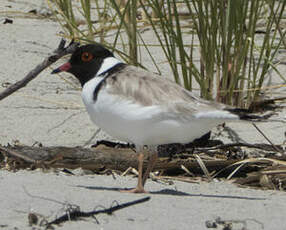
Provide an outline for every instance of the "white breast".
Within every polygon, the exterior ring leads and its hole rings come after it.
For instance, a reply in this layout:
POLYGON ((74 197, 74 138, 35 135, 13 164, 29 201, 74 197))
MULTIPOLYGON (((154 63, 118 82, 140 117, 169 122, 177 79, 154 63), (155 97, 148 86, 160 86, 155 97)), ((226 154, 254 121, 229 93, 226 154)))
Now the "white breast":
POLYGON ((176 117, 168 116, 167 108, 165 108, 159 105, 146 106, 124 99, 124 95, 121 97, 108 94, 106 90, 103 87, 99 92, 95 103, 93 99, 93 93, 96 86, 98 84, 103 80, 103 77, 96 77, 85 84, 82 93, 82 98, 92 121, 99 127, 115 138, 138 145, 155 145, 171 143, 188 143, 205 134, 215 126, 223 122, 223 120, 217 119, 202 119, 192 118, 188 121, 176 117))

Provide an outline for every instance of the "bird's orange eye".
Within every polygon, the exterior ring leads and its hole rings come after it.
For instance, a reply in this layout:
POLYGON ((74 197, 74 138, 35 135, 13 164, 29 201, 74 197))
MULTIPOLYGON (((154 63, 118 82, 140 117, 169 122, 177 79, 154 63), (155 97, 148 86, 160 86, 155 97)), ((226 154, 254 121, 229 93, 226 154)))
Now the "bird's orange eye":
POLYGON ((93 59, 93 55, 92 54, 88 52, 84 52, 83 54, 82 52, 81 60, 85 62, 88 62, 92 60, 93 59))

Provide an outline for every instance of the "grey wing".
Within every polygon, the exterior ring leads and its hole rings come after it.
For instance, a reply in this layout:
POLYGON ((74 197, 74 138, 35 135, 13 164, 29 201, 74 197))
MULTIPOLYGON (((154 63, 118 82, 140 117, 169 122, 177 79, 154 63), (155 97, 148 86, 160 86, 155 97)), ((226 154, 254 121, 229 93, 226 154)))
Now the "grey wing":
POLYGON ((108 87, 107 89, 109 93, 128 99, 136 103, 138 103, 144 106, 151 106, 156 105, 161 106, 174 115, 179 114, 184 114, 187 116, 193 116, 199 113, 211 111, 217 111, 222 110, 225 106, 221 104, 208 101, 194 96, 193 94, 177 84, 165 78, 163 78, 152 73, 132 66, 127 66, 124 70, 106 79, 108 87))

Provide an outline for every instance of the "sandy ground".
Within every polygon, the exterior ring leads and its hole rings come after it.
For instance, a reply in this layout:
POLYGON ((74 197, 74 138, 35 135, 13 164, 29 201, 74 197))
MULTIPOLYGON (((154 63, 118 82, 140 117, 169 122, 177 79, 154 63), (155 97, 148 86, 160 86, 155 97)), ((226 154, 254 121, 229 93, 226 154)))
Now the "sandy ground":
MULTIPOLYGON (((97 217, 99 224, 93 219, 66 223, 59 228, 66 229, 206 229, 205 221, 220 217, 225 220, 245 221, 247 229, 281 229, 285 228, 286 197, 284 192, 252 190, 238 187, 225 182, 218 182, 195 184, 176 182, 171 186, 148 181, 146 188, 152 193, 145 195, 134 195, 118 193, 117 188, 132 187, 136 184, 136 178, 116 176, 116 180, 109 176, 85 175, 71 176, 56 172, 26 171, 12 172, 0 170, 0 201, 0 229, 33 229, 28 224, 27 214, 32 211, 43 215, 50 220, 64 212, 64 205, 42 198, 48 198, 63 202, 79 205, 82 210, 89 211, 100 205, 108 208, 115 199, 119 204, 148 196, 152 197, 150 201, 118 211, 111 216, 103 214, 97 217), (42 196, 38 198, 33 196, 42 196)), ((0 144, 19 143, 29 145, 41 143, 45 146, 89 146, 100 139, 111 139, 103 132, 98 130, 90 121, 81 101, 79 86, 67 75, 63 75, 70 83, 57 76, 50 75, 51 69, 48 69, 23 89, 1 101, 0 138, 0 144)), ((58 45, 60 38, 57 34, 62 30, 57 23, 48 19, 27 18, 20 14, 6 13, 10 11, 27 12, 40 6, 40 1, 22 1, 2 0, 0 4, 0 64, 0 91, 4 90, 6 85, 16 82, 43 60, 58 45), (2 24, 6 17, 13 19, 13 24, 2 24)), ((226 124, 230 129, 235 131, 234 135, 224 132, 220 136, 223 140, 231 141, 231 136, 237 140, 242 140, 252 143, 267 141, 248 123, 226 124)), ((277 144, 281 144, 284 140, 285 124, 277 123, 260 123, 259 127, 277 144)), ((152 50, 159 63, 164 60, 163 56, 156 48, 152 50)), ((164 73, 168 73, 169 69, 165 63, 160 66, 164 73)), ((242 229, 243 224, 237 222, 232 229, 242 229)), ((286 110, 279 112, 279 117, 286 117, 286 110)), ((282 70, 285 74, 285 67, 281 66, 282 70)), ((282 88, 279 93, 285 93, 282 88)), ((148 59, 144 65, 148 66, 148 59)))
MULTIPOLYGON (((247 229, 268 229, 283 229, 285 225, 285 210, 286 196, 283 192, 265 191, 238 188, 231 184, 218 182, 194 184, 177 182, 173 185, 164 185, 149 181, 146 186, 150 194, 131 195, 113 191, 118 188, 131 187, 136 183, 136 179, 129 177, 119 177, 87 175, 83 176, 69 176, 64 174, 22 171, 12 173, 2 170, 0 179, 1 187, 1 207, 0 212, 1 218, 0 225, 8 225, 6 229, 32 229, 28 225, 28 212, 40 213, 50 220, 65 213, 63 203, 79 205, 82 211, 90 211, 101 205, 106 208, 110 207, 114 200, 123 203, 149 196, 152 197, 149 201, 116 211, 111 217, 105 214, 96 216, 99 224, 91 218, 84 221, 68 222, 62 225, 61 229, 169 229, 206 229, 205 222, 220 217, 224 220, 245 221, 247 229), (57 203, 44 198, 54 199, 62 203, 57 203), (41 196, 40 199, 33 196, 41 196)), ((243 223, 234 224, 234 229, 242 229, 243 223)))

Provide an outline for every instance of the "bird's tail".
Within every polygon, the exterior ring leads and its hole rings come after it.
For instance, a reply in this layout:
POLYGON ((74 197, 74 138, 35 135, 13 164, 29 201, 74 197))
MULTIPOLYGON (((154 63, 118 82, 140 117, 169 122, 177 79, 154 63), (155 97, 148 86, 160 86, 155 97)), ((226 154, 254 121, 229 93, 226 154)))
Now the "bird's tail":
POLYGON ((264 115, 259 115, 251 113, 250 110, 246 109, 236 108, 227 108, 229 109, 224 109, 227 111, 238 116, 239 116, 240 120, 253 121, 280 121, 281 123, 281 120, 269 119, 271 117, 275 114, 274 112, 268 113, 264 115))

